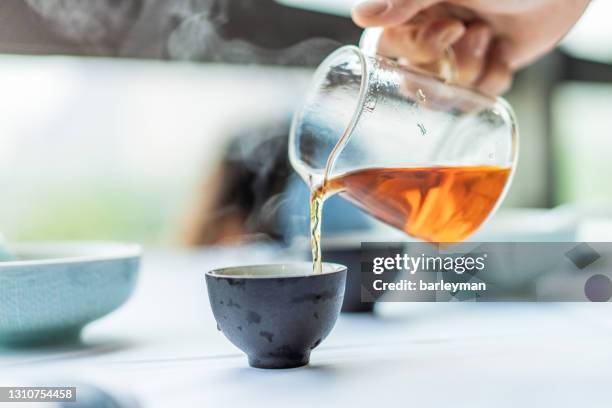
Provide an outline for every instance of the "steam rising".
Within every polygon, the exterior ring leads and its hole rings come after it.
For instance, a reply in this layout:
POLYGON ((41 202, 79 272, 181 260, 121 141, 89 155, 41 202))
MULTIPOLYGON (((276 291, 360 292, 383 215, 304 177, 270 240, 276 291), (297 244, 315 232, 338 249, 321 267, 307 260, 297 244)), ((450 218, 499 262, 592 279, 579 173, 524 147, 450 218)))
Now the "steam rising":
POLYGON ((259 47, 243 39, 226 39, 219 34, 223 25, 228 23, 230 18, 229 8, 231 0, 26 0, 27 4, 50 24, 51 28, 65 38, 93 53, 104 52, 135 57, 162 58, 267 64, 317 64, 323 56, 340 45, 337 41, 323 38, 312 38, 281 50, 273 50, 259 47))
POLYGON ((89 44, 99 44, 108 43, 110 39, 123 31, 126 21, 136 12, 140 2, 136 0, 123 0, 115 1, 111 0, 95 1, 71 0, 26 0, 27 4, 50 23, 54 29, 68 39, 89 44))

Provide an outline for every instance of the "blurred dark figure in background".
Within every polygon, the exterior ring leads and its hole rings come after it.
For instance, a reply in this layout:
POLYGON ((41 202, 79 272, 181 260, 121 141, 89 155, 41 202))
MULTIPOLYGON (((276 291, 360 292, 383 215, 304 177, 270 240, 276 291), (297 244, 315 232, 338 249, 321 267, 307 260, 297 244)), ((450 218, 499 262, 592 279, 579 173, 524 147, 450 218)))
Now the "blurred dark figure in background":
POLYGON ((287 141, 288 127, 283 124, 277 126, 265 125, 258 129, 245 131, 232 138, 215 170, 203 184, 194 213, 187 218, 184 240, 187 245, 203 245, 238 242, 247 239, 262 239, 282 240, 284 232, 279 217, 279 207, 289 180, 290 169, 287 157, 287 141))
MULTIPOLYGON (((287 154, 288 148, 289 120, 282 120, 276 123, 267 123, 257 126, 250 126, 232 136, 216 169, 204 182, 194 209, 187 217, 182 242, 188 246, 235 243, 257 240, 271 240, 289 244, 294 238, 309 236, 309 191, 304 181, 299 178, 291 168, 287 154)), ((335 196, 327 199, 322 227, 327 233, 343 233, 370 228, 372 222, 358 209, 340 197, 335 196)))

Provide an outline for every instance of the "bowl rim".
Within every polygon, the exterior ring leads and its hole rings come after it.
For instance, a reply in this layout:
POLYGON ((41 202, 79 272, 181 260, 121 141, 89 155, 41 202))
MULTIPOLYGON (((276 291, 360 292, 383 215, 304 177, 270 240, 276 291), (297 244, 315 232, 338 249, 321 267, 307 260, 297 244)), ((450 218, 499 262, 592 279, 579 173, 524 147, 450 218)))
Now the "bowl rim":
POLYGON ((297 261, 295 262, 271 263, 253 264, 225 267, 213 269, 205 272, 206 277, 230 279, 248 279, 252 280, 263 279, 286 279, 324 276, 347 271, 347 266, 341 264, 328 262, 323 262, 323 271, 319 274, 312 273, 312 262, 304 261, 297 261), (289 266, 296 266, 305 267, 309 267, 310 272, 305 274, 285 275, 280 274, 242 275, 225 274, 223 273, 229 270, 234 270, 244 268, 275 268, 289 266), (331 270, 324 271, 326 266, 331 270))
POLYGON ((140 244, 116 241, 110 241, 86 240, 80 241, 74 240, 72 241, 42 241, 22 242, 8 245, 11 252, 20 253, 30 253, 39 251, 52 253, 57 252, 59 253, 57 257, 52 257, 39 259, 13 260, 0 262, 0 272, 9 267, 49 265, 82 263, 87 262, 94 262, 133 258, 139 258, 142 254, 142 248, 140 244), (66 253, 74 253, 74 255, 67 255, 66 253))

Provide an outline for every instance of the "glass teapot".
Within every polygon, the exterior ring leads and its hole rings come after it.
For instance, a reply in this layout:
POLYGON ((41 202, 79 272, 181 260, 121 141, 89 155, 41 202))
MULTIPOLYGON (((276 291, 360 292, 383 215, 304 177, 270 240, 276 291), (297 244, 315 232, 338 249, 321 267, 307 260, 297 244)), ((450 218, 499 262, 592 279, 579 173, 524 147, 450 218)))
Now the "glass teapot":
POLYGON ((485 95, 474 90, 453 84, 453 58, 450 49, 436 74, 376 54, 382 28, 365 29, 359 47, 349 45, 340 48, 327 57, 317 69, 303 104, 294 114, 290 133, 289 155, 292 166, 306 182, 313 193, 323 197, 338 193, 373 216, 419 239, 436 242, 455 242, 466 239, 495 211, 509 187, 516 164, 518 151, 518 134, 516 121, 512 109, 504 99, 485 95))

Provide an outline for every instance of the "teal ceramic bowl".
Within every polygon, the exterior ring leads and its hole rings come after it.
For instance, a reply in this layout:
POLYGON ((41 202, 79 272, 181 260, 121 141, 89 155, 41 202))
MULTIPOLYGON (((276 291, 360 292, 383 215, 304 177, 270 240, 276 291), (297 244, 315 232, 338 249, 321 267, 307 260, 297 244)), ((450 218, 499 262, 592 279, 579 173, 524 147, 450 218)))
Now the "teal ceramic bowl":
POLYGON ((11 245, 14 260, 0 263, 0 344, 11 346, 26 346, 75 341, 85 325, 115 310, 129 298, 135 288, 139 267, 141 251, 139 245, 99 242, 48 242, 11 245))

